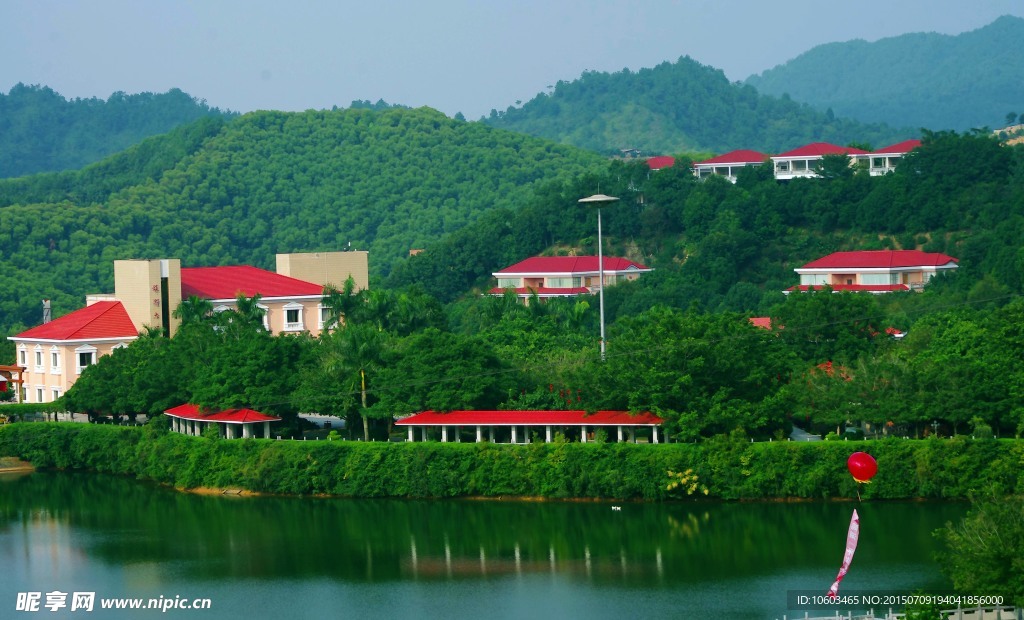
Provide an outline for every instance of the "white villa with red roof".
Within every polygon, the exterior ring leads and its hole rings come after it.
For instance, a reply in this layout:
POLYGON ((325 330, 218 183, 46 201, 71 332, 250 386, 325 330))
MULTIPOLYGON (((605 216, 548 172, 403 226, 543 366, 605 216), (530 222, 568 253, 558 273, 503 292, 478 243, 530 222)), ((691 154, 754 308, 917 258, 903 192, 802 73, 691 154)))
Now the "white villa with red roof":
POLYGON ((800 284, 790 288, 785 292, 817 290, 830 286, 833 291, 856 291, 876 293, 885 293, 897 291, 920 290, 936 274, 958 268, 957 259, 941 253, 929 253, 917 250, 878 250, 866 251, 837 252, 794 269, 800 276, 800 284))
POLYGON ((768 155, 752 150, 740 149, 692 164, 694 175, 701 179, 716 175, 722 176, 734 184, 740 170, 749 166, 759 166, 770 160, 768 155))
MULTIPOLYGON (((553 257, 532 257, 492 274, 498 280, 498 286, 490 290, 490 295, 501 296, 508 290, 514 290, 519 298, 527 300, 535 294, 538 298, 569 297, 592 294, 598 290, 600 271, 597 256, 557 256, 553 257)), ((604 286, 612 286, 618 282, 634 280, 654 269, 627 259, 603 256, 604 286)))
POLYGON ((817 177, 817 170, 825 155, 845 155, 851 157, 851 165, 855 166, 862 162, 866 165, 868 160, 869 152, 851 147, 843 147, 827 143, 818 142, 809 144, 771 157, 774 168, 774 175, 777 180, 787 180, 797 178, 812 178, 817 177))
POLYGON ((869 157, 870 162, 869 171, 871 176, 880 176, 894 171, 896 166, 905 155, 915 149, 921 146, 921 140, 914 139, 903 141, 883 148, 871 153, 869 157))
POLYGON ((8 338, 16 344, 18 365, 26 369, 22 374, 21 402, 45 403, 54 401, 71 387, 83 369, 117 348, 126 346, 149 327, 173 336, 181 322, 171 314, 184 299, 194 296, 211 301, 216 312, 233 308, 239 294, 249 297, 260 295, 259 305, 264 311, 264 326, 274 334, 307 332, 316 337, 325 326, 326 310, 322 304, 324 285, 341 286, 351 276, 359 290, 368 286, 368 257, 366 251, 277 254, 277 273, 248 266, 181 268, 179 259, 139 260, 119 260, 114 262, 115 293, 111 295, 89 295, 85 307, 8 338))

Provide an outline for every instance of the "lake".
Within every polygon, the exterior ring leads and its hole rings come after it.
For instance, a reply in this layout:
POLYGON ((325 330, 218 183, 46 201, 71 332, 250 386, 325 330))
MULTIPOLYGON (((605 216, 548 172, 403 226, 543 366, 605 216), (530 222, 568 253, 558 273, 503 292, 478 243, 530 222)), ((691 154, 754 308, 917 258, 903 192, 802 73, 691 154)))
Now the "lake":
POLYGON ((852 509, 860 513, 861 542, 840 592, 909 593, 952 589, 932 559, 938 545, 931 532, 967 513, 967 504, 923 502, 680 503, 534 502, 485 500, 365 500, 314 498, 211 496, 183 493, 132 479, 92 474, 44 472, 0 477, 0 617, 135 618, 155 617, 260 618, 762 618, 803 617, 804 611, 787 611, 790 592, 826 593, 841 564, 852 509), (207 598, 210 609, 129 610, 100 608, 100 598, 153 598, 165 606, 207 598), (71 610, 73 593, 94 593, 93 611, 71 610), (47 592, 65 592, 67 606, 53 612, 46 608, 47 592), (22 611, 35 591, 40 593, 37 613, 22 611))

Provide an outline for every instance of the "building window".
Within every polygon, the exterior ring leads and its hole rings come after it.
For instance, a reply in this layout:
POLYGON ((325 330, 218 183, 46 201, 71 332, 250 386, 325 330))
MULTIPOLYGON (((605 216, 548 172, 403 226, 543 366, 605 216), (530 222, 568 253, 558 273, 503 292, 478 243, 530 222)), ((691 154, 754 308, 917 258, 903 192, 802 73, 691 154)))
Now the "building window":
POLYGON ((547 280, 547 286, 551 288, 567 288, 580 287, 582 284, 582 277, 549 277, 547 280))
POLYGON ((52 391, 52 398, 51 402, 55 402, 59 399, 61 394, 59 389, 57 388, 53 388, 52 391))
POLYGON ((19 348, 18 355, 19 365, 23 367, 27 367, 27 352, 23 345, 19 348))
POLYGON ((498 278, 498 287, 503 289, 508 288, 518 288, 520 283, 520 278, 498 278))
POLYGON ((37 345, 34 351, 34 360, 35 372, 39 373, 43 372, 44 368, 43 359, 43 352, 41 346, 37 345))
POLYGON ((40 387, 36 387, 36 402, 39 403, 43 403, 44 401, 44 388, 40 387))
POLYGON ((330 323, 331 315, 331 310, 328 306, 319 305, 319 322, 318 327, 322 330, 330 323))
POLYGON ((76 348, 76 373, 80 375, 84 368, 95 364, 97 350, 95 347, 87 346, 76 348))
POLYGON ((296 303, 290 303, 284 306, 285 320, 284 331, 301 331, 304 329, 303 316, 303 305, 296 303))
POLYGON ((57 375, 61 374, 61 358, 59 350, 55 347, 52 347, 50 353, 50 358, 51 363, 50 368, 50 373, 57 375))

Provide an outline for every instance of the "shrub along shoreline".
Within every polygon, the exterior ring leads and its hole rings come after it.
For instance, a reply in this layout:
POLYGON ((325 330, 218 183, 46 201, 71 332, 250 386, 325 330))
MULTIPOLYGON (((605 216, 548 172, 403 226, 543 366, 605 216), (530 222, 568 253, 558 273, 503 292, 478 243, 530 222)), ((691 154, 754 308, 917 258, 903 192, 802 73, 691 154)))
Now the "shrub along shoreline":
POLYGON ((880 470, 872 483, 860 487, 864 499, 966 499, 975 495, 1024 495, 1024 441, 954 439, 753 443, 741 436, 721 437, 694 444, 555 443, 514 446, 483 443, 401 443, 334 441, 221 440, 179 435, 151 425, 142 428, 60 423, 17 423, 0 427, 0 456, 19 457, 42 469, 75 469, 134 476, 183 489, 230 488, 268 494, 419 498, 481 497, 534 497, 556 499, 605 499, 659 501, 694 497, 725 500, 816 499, 854 499, 858 490, 845 465, 851 452, 866 451, 877 459, 880 470))

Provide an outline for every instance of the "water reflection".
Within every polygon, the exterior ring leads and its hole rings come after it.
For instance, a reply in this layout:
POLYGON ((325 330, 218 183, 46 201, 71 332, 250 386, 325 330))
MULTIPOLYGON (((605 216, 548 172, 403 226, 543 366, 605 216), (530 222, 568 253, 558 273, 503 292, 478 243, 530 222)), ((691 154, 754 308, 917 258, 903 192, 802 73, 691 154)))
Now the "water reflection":
MULTIPOLYGON (((837 563, 852 503, 759 504, 627 504, 618 512, 605 503, 465 501, 425 501, 215 497, 185 494, 124 478, 79 474, 38 474, 5 481, 0 499, 0 525, 72 526, 95 534, 77 543, 85 545, 80 551, 112 563, 169 562, 208 579, 248 576, 331 577, 349 580, 378 580, 559 572, 619 582, 688 581, 771 573, 783 566, 831 568, 837 563)), ((858 562, 905 560, 909 550, 932 549, 932 530, 963 513, 963 506, 904 503, 859 504, 863 533, 858 562)))
MULTIPOLYGON (((521 585, 542 578, 566 587, 643 589, 654 600, 696 588, 705 593, 732 588, 732 602, 758 588, 770 588, 775 598, 764 606, 784 612, 785 590, 828 588, 841 559, 852 503, 732 503, 626 504, 616 511, 607 503, 579 502, 423 501, 204 496, 182 493, 129 479, 88 474, 43 473, 0 480, 0 562, 26 574, 79 575, 80 571, 109 572, 151 588, 170 583, 279 583, 411 584, 440 582, 478 584, 515 578, 521 585)), ((889 590, 947 586, 930 559, 936 545, 931 531, 966 512, 966 506, 954 504, 867 503, 856 505, 861 516, 862 536, 855 563, 843 587, 889 590)))

